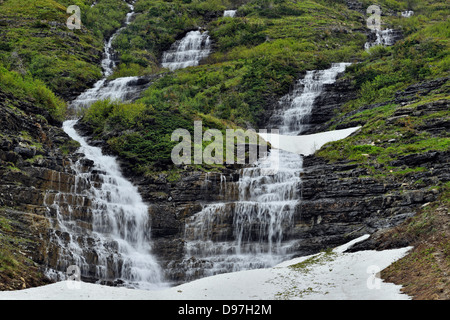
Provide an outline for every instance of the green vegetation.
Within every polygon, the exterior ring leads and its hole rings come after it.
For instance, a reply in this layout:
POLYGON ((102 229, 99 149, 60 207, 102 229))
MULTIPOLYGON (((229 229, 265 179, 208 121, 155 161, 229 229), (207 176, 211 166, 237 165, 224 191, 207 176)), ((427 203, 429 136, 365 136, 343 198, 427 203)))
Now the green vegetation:
POLYGON ((201 26, 208 30, 214 42, 215 52, 200 66, 167 73, 153 83, 138 102, 140 117, 120 121, 111 104, 93 106, 93 111, 87 113, 84 121, 90 123, 98 135, 108 136, 108 142, 114 150, 134 163, 138 163, 139 170, 147 171, 156 162, 170 162, 170 152, 174 144, 169 138, 174 129, 183 128, 192 131, 194 120, 202 120, 204 129, 213 128, 224 130, 228 127, 257 128, 263 124, 265 108, 287 92, 300 73, 309 69, 325 68, 334 61, 352 61, 361 57, 365 36, 352 30, 363 27, 356 12, 348 10, 344 3, 321 1, 307 1, 297 2, 289 0, 274 1, 270 4, 264 1, 247 1, 239 8, 241 17, 231 19, 222 17, 224 9, 233 7, 237 4, 221 1, 212 2, 200 1, 174 1, 170 2, 141 0, 136 2, 137 16, 133 22, 115 38, 113 45, 119 50, 121 63, 112 77, 156 73, 166 71, 160 69, 158 61, 163 51, 187 31, 201 26))
POLYGON ((13 95, 18 99, 24 99, 32 101, 38 107, 48 111, 51 117, 55 120, 61 121, 65 118, 66 103, 59 98, 49 89, 46 86, 42 81, 34 79, 28 75, 21 75, 20 73, 13 71, 9 71, 0 64, 0 90, 13 95))
POLYGON ((347 68, 345 77, 352 80, 359 93, 358 98, 344 105, 332 121, 336 123, 332 128, 346 123, 364 125, 359 133, 345 140, 331 143, 318 151, 317 155, 332 161, 348 159, 364 165, 374 174, 384 175, 389 173, 408 174, 403 168, 396 168, 389 165, 392 161, 402 156, 430 151, 447 151, 450 147, 448 132, 432 133, 422 128, 425 123, 435 121, 445 121, 449 119, 449 110, 430 113, 417 112, 422 106, 440 100, 449 100, 448 81, 439 91, 413 97, 414 101, 405 107, 395 102, 395 94, 413 84, 434 79, 448 77, 450 68, 449 29, 449 20, 444 18, 448 8, 437 1, 423 1, 419 2, 403 1, 386 1, 386 6, 391 9, 400 10, 412 5, 416 15, 410 18, 383 17, 389 24, 400 25, 406 37, 391 47, 376 47, 362 55, 362 61, 347 68), (406 116, 394 116, 400 108, 406 108, 406 116), (345 115, 361 108, 366 109, 346 118, 345 115), (369 105, 374 105, 374 108, 364 108, 369 105))
POLYGON ((166 169, 171 163, 170 155, 173 148, 178 142, 171 141, 171 135, 176 129, 183 128, 189 130, 193 137, 194 131, 194 120, 201 120, 203 124, 203 131, 213 128, 225 131, 226 127, 225 123, 221 120, 207 115, 182 113, 177 110, 169 110, 162 108, 156 109, 141 102, 131 103, 122 103, 115 101, 104 100, 94 103, 84 114, 83 120, 93 126, 95 135, 109 134, 108 144, 118 155, 127 160, 128 164, 137 172, 150 174, 155 169, 166 169))
POLYGON ((411 218, 403 225, 396 228, 391 231, 389 236, 394 239, 401 238, 412 239, 412 244, 414 247, 409 255, 397 261, 386 269, 382 271, 382 277, 387 281, 403 285, 403 291, 408 294, 413 295, 415 299, 426 300, 440 299, 444 300, 448 300, 448 292, 446 289, 449 285, 448 271, 450 273, 450 236, 448 228, 450 218, 448 218, 450 205, 450 183, 448 182, 440 187, 441 194, 438 200, 424 207, 415 217, 411 218))
MULTIPOLYGON (((43 217, 30 214, 25 218, 19 219, 10 213, 7 209, 0 207, 0 290, 16 290, 41 285, 48 282, 43 274, 32 260, 28 258, 28 254, 23 251, 27 244, 31 239, 20 235, 24 233, 22 228, 30 228, 26 230, 33 230, 37 228, 48 227, 48 221, 43 217)), ((22 212, 21 215, 26 216, 22 212)))
MULTIPOLYGON (((116 76, 129 75, 125 70, 130 69, 145 74, 159 71, 155 63, 162 53, 183 33, 198 26, 204 26, 210 33, 215 45, 216 50, 206 61, 204 65, 194 70, 180 70, 163 78, 148 91, 147 96, 163 93, 172 97, 168 103, 174 104, 191 112, 209 113, 219 118, 230 120, 241 126, 258 125, 267 102, 274 99, 287 91, 300 72, 307 69, 322 68, 336 61, 352 60, 358 57, 365 40, 364 36, 351 30, 362 27, 361 23, 357 22, 356 13, 347 9, 345 5, 335 3, 331 6, 321 5, 313 1, 295 2, 286 0, 273 2, 270 7, 268 2, 249 1, 239 9, 244 18, 221 18, 222 11, 218 12, 219 17, 209 22, 204 20, 205 12, 199 9, 199 2, 174 1, 170 3, 140 0, 136 5, 136 10, 143 13, 137 16, 135 21, 115 39, 115 46, 121 54, 121 61, 116 76), (275 16, 268 15, 268 11, 274 12, 275 16), (174 18, 174 12, 180 13, 174 18)), ((217 9, 225 8, 225 4, 217 9)))
POLYGON ((337 256, 337 254, 331 249, 326 249, 328 250, 324 250, 319 253, 308 258, 296 264, 291 265, 288 267, 293 270, 306 273, 310 271, 312 267, 313 268, 317 266, 323 265, 327 262, 333 261, 337 256))
POLYGON ((6 69, 16 71, 23 75, 30 75, 36 79, 42 80, 52 91, 66 98, 77 92, 83 91, 101 77, 101 69, 99 65, 102 55, 103 40, 120 26, 130 8, 121 0, 98 0, 96 6, 90 7, 92 0, 5 0, 0 3, 0 60, 6 69), (70 14, 65 12, 68 5, 78 5, 81 10, 82 29, 69 30, 65 24, 70 14))
MULTIPOLYGON (((414 83, 448 75, 448 22, 445 18, 446 8, 438 1, 379 1, 383 10, 397 12, 408 9, 415 9, 415 15, 407 19, 391 15, 383 16, 384 27, 401 28, 405 38, 392 47, 374 47, 368 53, 363 50, 366 37, 358 31, 365 28, 364 21, 359 13, 349 10, 344 1, 300 1, 282 0, 272 1, 254 0, 240 2, 238 18, 221 18, 223 10, 236 5, 225 1, 210 2, 208 10, 201 9, 207 4, 201 1, 174 1, 170 2, 141 0, 136 3, 137 18, 114 41, 120 55, 121 63, 113 77, 164 72, 158 67, 158 59, 169 46, 186 31, 201 26, 208 30, 214 42, 215 50, 200 66, 166 73, 149 88, 138 102, 138 113, 144 117, 118 119, 117 112, 107 112, 109 119, 103 115, 99 123, 92 113, 84 119, 94 127, 96 134, 110 137, 107 141, 118 153, 138 162, 141 169, 148 170, 156 160, 167 162, 171 151, 170 133, 178 127, 192 131, 193 120, 208 117, 214 120, 210 127, 222 130, 228 126, 251 127, 257 128, 264 124, 265 109, 286 93, 299 74, 306 70, 326 68, 330 63, 342 61, 358 62, 349 67, 345 77, 351 79, 359 94, 358 98, 346 104, 335 118, 369 104, 381 103, 379 107, 359 112, 343 121, 356 122, 364 125, 363 129, 355 136, 346 141, 334 142, 316 153, 330 160, 348 159, 364 164, 375 174, 394 172, 401 175, 409 171, 389 166, 390 162, 403 155, 432 150, 447 150, 448 136, 432 136, 426 132, 418 132, 415 128, 425 121, 424 117, 409 117, 390 123, 385 122, 399 106, 392 102, 396 92, 414 83), (384 172, 376 172, 375 167, 380 164, 384 165, 384 172), (211 19, 205 12, 213 12, 218 18, 211 19), (111 132, 123 132, 127 132, 115 137, 111 132)), ((431 97, 421 97, 415 106, 426 103, 432 99, 447 98, 444 92, 431 97)), ((444 111, 431 117, 449 115, 444 111)))

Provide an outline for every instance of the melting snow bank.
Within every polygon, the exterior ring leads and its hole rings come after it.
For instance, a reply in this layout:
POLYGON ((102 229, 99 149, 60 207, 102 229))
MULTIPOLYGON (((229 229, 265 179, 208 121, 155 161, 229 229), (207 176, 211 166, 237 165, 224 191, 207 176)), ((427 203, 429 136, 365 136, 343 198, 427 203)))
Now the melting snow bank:
POLYGON ((0 299, 43 300, 79 300, 83 299, 96 300, 128 299, 141 300, 251 300, 255 299, 268 300, 280 299, 353 300, 407 300, 411 298, 400 292, 401 286, 387 283, 376 277, 376 273, 380 271, 407 254, 411 247, 381 251, 364 251, 349 253, 344 251, 355 243, 368 239, 366 235, 328 252, 322 252, 314 255, 298 258, 284 262, 272 268, 252 270, 223 274, 205 278, 174 287, 153 291, 136 290, 78 282, 65 281, 41 287, 11 292, 0 292, 0 299))
POLYGON ((340 140, 346 138, 361 128, 362 127, 352 127, 352 128, 323 132, 315 134, 295 136, 278 134, 258 133, 262 138, 270 143, 275 148, 298 154, 307 155, 313 154, 324 145, 329 142, 340 140))

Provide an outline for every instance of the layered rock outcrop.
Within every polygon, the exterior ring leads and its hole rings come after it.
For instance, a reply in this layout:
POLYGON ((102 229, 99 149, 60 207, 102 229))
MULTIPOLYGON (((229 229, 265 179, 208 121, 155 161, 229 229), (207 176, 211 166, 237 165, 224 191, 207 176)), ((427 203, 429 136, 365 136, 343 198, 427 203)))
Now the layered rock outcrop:
POLYGON ((37 272, 41 274, 57 249, 52 245, 50 240, 51 216, 45 204, 46 194, 69 188, 73 181, 73 175, 70 164, 77 156, 72 154, 78 147, 64 132, 60 127, 60 123, 54 122, 46 111, 35 106, 31 100, 19 99, 12 95, 0 90, 0 125, 2 129, 0 140, 0 217, 11 223, 11 227, 2 229, 2 244, 8 251, 12 241, 20 243, 19 249, 13 245, 10 249, 14 251, 19 250, 30 261, 24 266, 18 267, 9 278, 5 276, 4 281, 11 284, 6 289, 19 289, 30 286, 34 286, 43 281, 48 281, 42 276, 35 276, 35 281, 25 279, 22 283, 14 280, 14 272, 26 273, 29 268, 33 269, 33 276, 37 272))

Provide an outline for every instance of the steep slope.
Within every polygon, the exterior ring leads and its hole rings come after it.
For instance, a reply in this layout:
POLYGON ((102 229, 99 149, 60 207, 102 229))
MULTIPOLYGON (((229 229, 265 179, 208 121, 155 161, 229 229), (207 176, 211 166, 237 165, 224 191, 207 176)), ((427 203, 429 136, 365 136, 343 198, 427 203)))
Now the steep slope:
POLYGON ((53 214, 45 204, 46 195, 67 188, 73 183, 73 173, 69 164, 78 158, 74 153, 79 145, 68 137, 60 127, 66 116, 66 99, 85 89, 100 76, 100 61, 103 38, 120 25, 128 7, 120 1, 115 13, 111 16, 113 1, 105 0, 95 8, 90 7, 92 1, 76 1, 86 14, 82 20, 89 28, 83 25, 82 29, 70 31, 65 23, 70 14, 65 12, 69 1, 55 1, 51 0, 33 1, 24 0, 0 1, 0 122, 1 126, 0 141, 0 290, 20 289, 47 283, 48 279, 43 273, 45 266, 55 262, 58 250, 50 241, 53 214), (105 22, 93 29, 94 18, 88 14, 94 14, 98 22, 105 22), (103 6, 104 16, 100 16, 98 12, 103 6))
POLYGON ((92 0, 71 1, 63 0, 5 0, 0 3, 0 59, 6 68, 17 71, 22 74, 28 74, 45 82, 50 89, 66 100, 72 98, 88 88, 101 77, 100 61, 102 56, 103 41, 116 29, 120 26, 129 8, 122 0, 107 0, 97 1, 95 6, 91 7, 92 0), (81 21, 81 29, 68 29, 66 23, 71 14, 66 12, 67 6, 77 4, 82 12, 81 21))
MULTIPOLYGON (((296 208, 294 229, 305 242, 297 254, 308 254, 343 243, 364 233, 374 233, 373 237, 358 248, 424 244, 414 256, 430 263, 436 271, 417 280, 411 275, 399 281, 399 275, 417 262, 411 256, 389 271, 392 280, 411 283, 409 294, 419 296, 423 290, 419 281, 435 281, 438 292, 427 292, 419 297, 446 298, 448 283, 445 279, 449 236, 445 228, 449 174, 448 169, 449 80, 448 5, 443 1, 381 1, 383 27, 396 30, 396 43, 389 47, 375 46, 366 52, 364 44, 375 37, 366 27, 366 9, 371 1, 292 0, 206 1, 170 1, 136 0, 136 18, 114 40, 119 65, 112 77, 149 75, 153 82, 138 101, 127 103, 104 101, 94 104, 85 114, 79 128, 106 151, 119 156, 125 173, 138 185, 144 199, 151 204, 152 230, 155 248, 173 280, 183 281, 190 265, 171 270, 183 258, 185 220, 202 209, 202 204, 222 200, 236 200, 237 166, 210 165, 174 166, 170 158, 172 148, 171 133, 179 127, 193 131, 193 120, 203 120, 203 129, 262 128, 270 126, 269 119, 279 106, 278 100, 292 89, 292 84, 309 70, 326 69, 331 63, 344 61, 353 63, 335 85, 325 86, 325 94, 318 98, 310 120, 309 133, 361 125, 362 129, 347 140, 331 143, 304 160, 301 191, 302 200, 296 208), (161 68, 161 57, 174 41, 199 28, 208 31, 213 45, 213 52, 196 67, 173 71, 161 68), (238 9, 235 18, 223 17, 224 9, 238 9), (401 16, 403 10, 415 10, 412 17, 401 16), (390 237, 384 235, 385 229, 396 227, 390 237), (424 215, 415 215, 423 209, 424 215)), ((45 85, 68 101, 99 79, 102 42, 120 25, 128 9, 123 0, 105 0, 76 2, 82 9, 83 29, 68 31, 65 25, 67 0, 5 0, 0 2, 0 60, 5 67, 1 67, 0 104, 2 116, 0 224, 2 244, 0 274, 7 290, 45 283, 45 277, 37 274, 40 266, 51 263, 56 255, 48 240, 48 222, 43 201, 45 192, 61 189, 72 178, 68 164, 76 159, 76 146, 59 128, 64 115, 64 103, 48 90, 45 85)), ((417 266, 423 271, 429 264, 417 266)))
MULTIPOLYGON (((393 227, 413 216, 421 206, 436 201, 448 183, 448 39, 446 15, 448 7, 440 1, 414 2, 408 1, 381 1, 383 28, 396 30, 395 44, 387 47, 377 45, 366 52, 363 44, 372 37, 366 26, 365 8, 373 3, 352 1, 291 1, 246 1, 238 10, 235 18, 220 17, 219 13, 193 22, 185 17, 174 34, 174 40, 190 29, 193 23, 209 31, 215 51, 198 67, 179 70, 165 74, 150 87, 139 102, 148 107, 127 126, 116 112, 103 113, 104 117, 96 124, 91 121, 88 113, 84 121, 97 138, 104 139, 110 151, 121 156, 130 176, 136 175, 144 193, 155 203, 154 218, 161 236, 169 239, 160 246, 178 255, 182 250, 177 239, 183 235, 183 220, 199 209, 188 204, 200 200, 195 196, 180 199, 178 187, 198 190, 190 184, 192 175, 171 166, 168 160, 171 147, 170 132, 178 126, 192 130, 192 119, 203 120, 206 128, 224 129, 235 124, 243 127, 264 128, 276 108, 278 99, 289 90, 295 79, 302 77, 306 70, 326 68, 332 62, 349 61, 354 63, 336 84, 325 88, 326 93, 317 99, 316 107, 313 111, 309 133, 362 125, 362 130, 346 140, 329 144, 304 161, 304 172, 302 176, 302 200, 297 209, 295 227, 304 240, 303 254, 315 252, 326 247, 338 245, 361 234, 393 227), (414 16, 404 17, 401 12, 414 9, 414 16), (165 173, 155 176, 154 171, 163 168, 165 173), (169 234, 164 232, 164 226, 171 226, 169 234), (163 134, 154 135, 155 130, 163 134)), ((182 6, 187 13, 196 6, 174 2, 166 7, 159 3, 140 1, 136 5, 149 22, 170 11, 174 5, 182 6)), ((138 18, 124 34, 132 42, 134 29, 145 20, 138 18)), ((167 46, 162 45, 152 48, 152 59, 156 59, 167 46)), ((143 63, 135 72, 159 72, 158 68, 147 69, 143 63)), ((212 187, 219 188, 221 179, 212 174, 212 187)), ((136 49, 133 45, 121 48, 124 56, 136 49)), ((152 32, 157 25, 151 22, 146 29, 152 32)), ((219 172, 224 169, 207 167, 203 168, 219 172)), ((162 27, 171 26, 169 16, 162 27)), ((126 70, 127 61, 121 66, 126 70)))
MULTIPOLYGON (((337 90, 333 90, 318 103, 322 105, 317 111, 316 119, 321 119, 324 111, 334 106, 334 115, 332 119, 314 128, 318 131, 362 125, 362 131, 345 141, 332 143, 325 146, 309 159, 310 167, 305 169, 304 193, 313 207, 320 207, 320 211, 312 210, 314 216, 323 211, 322 220, 326 214, 334 211, 341 223, 342 215, 352 217, 352 211, 371 217, 361 228, 377 230, 369 240, 353 248, 353 250, 390 248, 411 245, 416 246, 409 255, 381 273, 383 278, 405 286, 404 291, 416 299, 448 299, 450 284, 448 280, 449 265, 448 256, 449 235, 448 224, 449 153, 449 59, 448 5, 434 1, 415 2, 414 16, 406 18, 387 14, 384 19, 402 28, 404 38, 391 47, 375 47, 367 53, 368 57, 360 63, 349 68, 340 86, 346 90, 350 88, 358 93, 355 98, 336 107, 332 102, 337 90), (324 171, 330 173, 325 177, 321 177, 324 171), (340 190, 333 186, 335 181, 340 190)), ((349 220, 358 221, 357 215, 349 220)))
POLYGON ((59 121, 65 112, 65 103, 54 95, 42 82, 7 70, 0 66, 0 124, 2 129, 0 137, 0 274, 2 290, 19 289, 42 284, 48 281, 42 273, 42 265, 51 258, 52 252, 49 241, 49 231, 50 225, 44 203, 45 194, 52 190, 57 190, 62 183, 70 183, 70 163, 72 154, 78 147, 61 129, 59 121))

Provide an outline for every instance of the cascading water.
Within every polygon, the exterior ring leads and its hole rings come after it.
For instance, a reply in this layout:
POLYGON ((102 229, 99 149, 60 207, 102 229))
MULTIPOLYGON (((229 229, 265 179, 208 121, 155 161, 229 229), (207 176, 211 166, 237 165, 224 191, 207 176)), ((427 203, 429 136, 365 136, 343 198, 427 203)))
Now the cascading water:
MULTIPOLYGON (((299 187, 301 183, 302 159, 300 155, 281 150, 273 149, 266 158, 260 159, 255 166, 241 170, 239 184, 239 201, 223 202, 206 205, 203 210, 189 218, 185 225, 186 254, 185 263, 190 265, 188 276, 207 276, 219 273, 258 268, 269 267, 289 258, 296 241, 289 237, 290 231, 294 226, 294 218, 296 207, 300 198, 299 187), (271 175, 269 168, 277 168, 271 175), (232 230, 223 226, 232 225, 232 230)), ((324 84, 330 84, 335 82, 338 74, 345 71, 347 63, 339 63, 326 70, 308 72, 305 78, 298 82, 293 92, 279 100, 282 107, 281 122, 282 131, 287 135, 296 135, 302 131, 303 119, 311 112, 315 98, 321 94, 324 84)))
POLYGON ((171 49, 163 53, 162 62, 162 67, 167 68, 173 71, 174 70, 180 69, 192 66, 197 66, 201 60, 207 57, 211 51, 211 42, 207 31, 203 32, 197 30, 188 32, 184 38, 172 44, 171 49))
POLYGON ((89 107, 91 105, 96 101, 109 99, 112 101, 116 100, 123 101, 127 101, 133 98, 136 93, 140 90, 139 86, 134 85, 139 81, 139 77, 131 76, 133 77, 124 77, 115 79, 111 81, 106 81, 106 79, 103 79, 96 83, 93 88, 87 90, 78 96, 75 100, 71 102, 71 108, 77 110, 89 107))
MULTIPOLYGON (((164 286, 161 269, 151 252, 150 239, 150 225, 148 207, 143 201, 136 187, 122 176, 118 163, 113 157, 103 155, 100 148, 91 146, 74 129, 77 120, 64 121, 63 129, 72 139, 79 142, 81 146, 79 150, 85 157, 72 165, 75 178, 70 188, 60 187, 58 192, 48 192, 44 200, 48 208, 50 220, 54 222, 53 242, 58 246, 58 260, 47 273, 57 280, 64 278, 64 274, 70 265, 75 265, 81 270, 81 277, 102 282, 122 284, 126 286, 148 289, 164 286), (86 169, 86 162, 93 164, 93 168, 86 169)), ((94 88, 80 95, 72 104, 72 108, 79 108, 100 99, 109 98, 123 99, 127 95, 126 84, 134 78, 119 78, 104 86, 107 77, 112 73, 114 65, 112 58, 113 53, 111 45, 114 34, 106 44, 104 59, 102 65, 104 69, 104 78, 97 83, 94 88)), ((132 11, 127 15, 127 25, 133 14, 133 6, 128 4, 132 11)))
POLYGON ((225 10, 224 13, 223 17, 231 17, 231 18, 235 17, 237 10, 225 10))
POLYGON ((131 20, 134 15, 134 0, 132 4, 126 3, 130 9, 130 12, 126 14, 125 25, 116 31, 105 43, 103 57, 101 64, 103 71, 103 78, 95 83, 92 88, 79 95, 76 99, 71 102, 70 107, 74 110, 79 110, 88 107, 96 101, 108 99, 115 100, 119 100, 123 101, 126 100, 135 93, 137 89, 129 84, 137 81, 140 77, 128 77, 120 78, 110 81, 106 79, 112 75, 116 65, 115 55, 112 44, 117 35, 128 25, 131 23, 131 20))
MULTIPOLYGON (((202 211, 193 216, 186 222, 185 230, 186 250, 186 262, 191 261, 191 257, 201 260, 201 266, 197 266, 205 276, 221 273, 272 266, 286 258, 289 246, 289 241, 285 241, 285 236, 291 225, 298 197, 299 173, 302 161, 299 155, 277 150, 272 152, 255 167, 242 169, 240 173, 239 190, 239 201, 218 203, 205 206, 202 211), (262 170, 272 166, 278 159, 281 165, 275 175, 262 175, 262 170), (226 223, 233 225, 233 229, 221 228, 226 223)), ((191 266, 189 271, 193 276, 198 271, 195 266, 191 266)))
POLYGON ((279 129, 281 134, 292 135, 301 134, 305 125, 305 120, 307 120, 313 109, 315 99, 322 93, 323 87, 326 84, 330 84, 334 83, 338 74, 344 72, 346 67, 350 64, 344 63, 332 64, 331 69, 314 71, 308 71, 304 79, 298 80, 293 89, 292 93, 286 95, 281 98, 279 102, 281 107, 279 112, 273 117, 278 120, 280 127, 279 129))
POLYGON ((388 46, 392 46, 395 42, 394 36, 393 33, 393 29, 386 29, 384 30, 375 30, 375 36, 376 36, 374 41, 369 41, 365 43, 365 49, 368 50, 373 47, 379 45, 388 46))
POLYGON ((150 239, 150 224, 148 214, 148 208, 144 203, 136 188, 121 175, 119 165, 113 157, 103 155, 100 148, 89 146, 85 139, 78 134, 74 128, 77 120, 64 121, 63 127, 65 132, 73 139, 81 144, 79 152, 84 154, 84 158, 76 163, 71 167, 75 172, 75 180, 73 186, 65 192, 61 191, 56 194, 47 194, 45 201, 47 205, 55 211, 58 231, 64 236, 56 236, 60 246, 59 263, 60 270, 64 270, 70 265, 77 265, 81 270, 81 275, 92 278, 97 278, 103 281, 124 281, 125 285, 143 288, 153 288, 157 285, 162 283, 162 273, 155 259, 151 254, 150 239), (90 221, 92 230, 81 229, 76 221, 81 218, 90 221), (94 162, 94 169, 86 172, 83 164, 88 159, 94 162))

